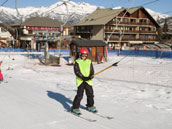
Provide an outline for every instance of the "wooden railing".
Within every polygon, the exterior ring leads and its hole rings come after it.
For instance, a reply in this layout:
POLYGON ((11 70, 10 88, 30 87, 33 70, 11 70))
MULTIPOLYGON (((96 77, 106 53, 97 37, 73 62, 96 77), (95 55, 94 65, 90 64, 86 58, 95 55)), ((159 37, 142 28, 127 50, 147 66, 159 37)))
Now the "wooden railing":
MULTIPOLYGON (((156 33, 156 31, 149 31, 141 30, 143 31, 130 30, 124 30, 125 33, 156 33)), ((109 33, 107 32, 111 33, 109 32, 119 33, 119 30, 117 30, 113 31, 115 30, 105 29, 105 33, 109 33)))
POLYGON ((149 25, 153 26, 154 25, 150 22, 123 22, 125 21, 118 22, 120 21, 116 22, 117 21, 112 21, 108 23, 109 25, 112 24, 124 24, 128 25, 126 24, 131 25, 149 25))
MULTIPOLYGON (((156 39, 152 39, 144 38, 136 38, 138 39, 135 38, 123 37, 121 41, 156 41, 156 39)), ((110 40, 110 41, 114 40, 115 41, 116 40, 117 41, 121 40, 119 38, 115 38, 111 37, 110 40)), ((106 38, 107 40, 107 37, 106 38)))

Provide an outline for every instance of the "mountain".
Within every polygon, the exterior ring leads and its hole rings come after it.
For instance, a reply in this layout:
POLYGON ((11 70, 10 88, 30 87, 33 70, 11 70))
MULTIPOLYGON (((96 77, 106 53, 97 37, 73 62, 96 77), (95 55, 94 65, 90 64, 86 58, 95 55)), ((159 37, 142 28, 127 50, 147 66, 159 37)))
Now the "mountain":
MULTIPOLYGON (((62 0, 48 7, 33 7, 19 8, 18 11, 19 12, 18 14, 16 9, 1 7, 0 8, 0 22, 6 22, 10 23, 12 22, 16 22, 17 20, 24 19, 31 17, 39 16, 40 17, 47 17, 55 19, 57 19, 60 21, 65 23, 67 20, 68 18, 68 23, 74 23, 79 21, 86 16, 94 11, 98 8, 98 6, 91 5, 87 3, 81 2, 76 3, 68 0, 62 0)), ((101 8, 103 8, 104 7, 99 7, 101 8)))
POLYGON ((170 16, 167 16, 169 15, 159 13, 146 8, 146 9, 157 22, 157 19, 164 19, 170 16))
MULTIPOLYGON (((103 8, 105 7, 100 7, 93 5, 87 4, 89 3, 79 2, 78 3, 68 0, 62 0, 48 7, 33 7, 19 8, 18 10, 4 7, 0 7, 0 22, 7 23, 13 23, 18 21, 22 19, 23 20, 30 17, 37 17, 35 16, 44 17, 48 17, 50 18, 59 20, 59 21, 64 23, 68 22, 70 24, 79 22, 82 19, 94 11, 98 8, 103 8)), ((160 18, 164 18, 169 16, 167 15, 161 14, 153 11, 149 9, 146 10, 153 16, 156 21, 158 17, 160 18)), ((121 7, 117 7, 115 8, 119 8, 121 7)))
POLYGON ((166 22, 168 26, 168 31, 171 32, 172 32, 172 17, 167 17, 169 18, 163 18, 159 20, 160 25, 163 29, 165 22, 166 22))

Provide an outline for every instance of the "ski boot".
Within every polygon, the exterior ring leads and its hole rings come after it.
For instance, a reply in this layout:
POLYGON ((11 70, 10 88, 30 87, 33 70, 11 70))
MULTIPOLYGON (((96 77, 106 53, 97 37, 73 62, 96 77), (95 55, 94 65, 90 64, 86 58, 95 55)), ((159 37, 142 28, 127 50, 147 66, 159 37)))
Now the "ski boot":
POLYGON ((86 107, 86 110, 91 111, 89 112, 97 113, 96 107, 92 106, 93 107, 86 107))
POLYGON ((81 115, 81 113, 79 109, 70 109, 72 110, 70 111, 76 115, 81 115))

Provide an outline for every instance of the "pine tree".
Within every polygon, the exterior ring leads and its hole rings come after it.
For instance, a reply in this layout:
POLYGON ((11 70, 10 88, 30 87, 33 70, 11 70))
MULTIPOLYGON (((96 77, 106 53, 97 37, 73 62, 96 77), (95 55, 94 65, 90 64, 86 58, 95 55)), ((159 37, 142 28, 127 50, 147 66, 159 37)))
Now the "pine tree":
MULTIPOLYGON (((160 43, 162 39, 162 28, 160 27, 158 28, 157 29, 157 34, 158 32, 157 38, 160 43)), ((161 23, 160 18, 158 15, 157 22, 160 26, 161 23)))
POLYGON ((167 40, 168 36, 168 34, 167 34, 169 30, 168 27, 168 20, 169 19, 165 18, 165 22, 163 28, 162 27, 163 31, 163 39, 166 40, 167 40))
POLYGON ((168 21, 166 17, 165 22, 163 28, 163 32, 166 34, 168 31, 168 25, 167 21, 168 21))

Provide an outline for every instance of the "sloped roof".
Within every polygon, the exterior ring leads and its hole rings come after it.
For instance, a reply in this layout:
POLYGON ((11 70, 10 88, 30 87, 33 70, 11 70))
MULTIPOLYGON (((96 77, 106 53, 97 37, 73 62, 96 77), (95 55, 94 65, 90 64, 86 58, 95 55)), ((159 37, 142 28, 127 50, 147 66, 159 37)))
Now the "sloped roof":
POLYGON ((101 40, 72 40, 70 44, 75 44, 76 46, 83 47, 89 47, 102 46, 106 46, 106 44, 101 40))
POLYGON ((15 24, 11 25, 14 26, 21 26, 19 25, 28 26, 33 26, 48 27, 61 27, 59 26, 64 24, 56 20, 50 19, 52 18, 40 17, 31 17, 33 18, 26 19, 23 23, 19 22, 15 24))
POLYGON ((160 42, 163 43, 171 47, 172 47, 172 42, 160 42))
POLYGON ((172 50, 171 49, 171 47, 169 45, 162 43, 157 43, 159 44, 155 44, 161 48, 168 49, 172 50))
POLYGON ((150 17, 157 26, 159 26, 157 22, 154 19, 146 10, 146 9, 143 8, 145 7, 135 7, 127 10, 127 9, 128 8, 114 9, 109 9, 111 8, 105 9, 98 9, 91 14, 87 17, 85 18, 77 24, 74 26, 81 26, 86 25, 84 26, 91 25, 104 25, 106 24, 120 13, 123 11, 127 11, 126 10, 128 11, 128 13, 132 14, 138 10, 140 9, 144 9, 145 11, 150 17))
POLYGON ((145 46, 149 49, 156 49, 154 50, 160 49, 160 47, 154 44, 145 44, 145 46))
POLYGON ((117 9, 113 10, 115 9, 111 9, 107 8, 109 9, 98 9, 91 14, 87 17, 83 19, 80 23, 75 25, 75 26, 90 25, 104 25, 112 19, 122 11, 126 9, 120 8, 122 9, 117 9))
POLYGON ((142 7, 138 7, 138 9, 143 9, 150 17, 150 18, 154 23, 157 27, 161 27, 160 26, 152 16, 151 14, 150 16, 150 14, 145 8, 141 6, 142 7))
POLYGON ((137 10, 141 8, 142 7, 134 7, 136 8, 131 8, 127 11, 131 14, 132 14, 137 11, 137 10))

